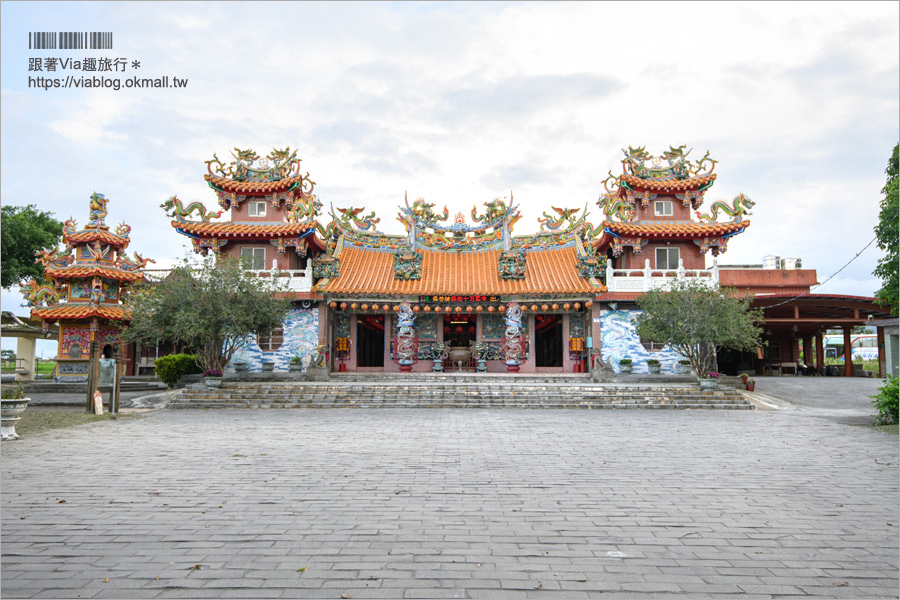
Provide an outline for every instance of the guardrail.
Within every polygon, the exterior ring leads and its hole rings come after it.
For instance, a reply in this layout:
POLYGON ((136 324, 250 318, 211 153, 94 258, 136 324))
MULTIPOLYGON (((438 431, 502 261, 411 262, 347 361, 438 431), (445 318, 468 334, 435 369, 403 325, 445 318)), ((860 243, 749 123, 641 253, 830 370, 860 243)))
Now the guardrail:
MULTIPOLYGON (((248 272, 253 274, 258 277, 270 278, 275 277, 286 284, 286 291, 293 292, 307 292, 311 291, 313 278, 312 273, 312 267, 310 264, 306 269, 298 270, 280 270, 276 269, 262 270, 249 270, 248 272)), ((146 269, 141 271, 147 280, 153 282, 161 281, 171 273, 172 269, 146 269)))
POLYGON ((614 269, 608 265, 606 275, 606 284, 609 292, 646 292, 652 289, 665 289, 671 287, 673 280, 697 279, 712 287, 719 287, 719 267, 714 259, 711 269, 689 270, 684 268, 682 259, 679 259, 679 267, 675 269, 651 269, 649 259, 645 259, 645 265, 643 269, 614 269))

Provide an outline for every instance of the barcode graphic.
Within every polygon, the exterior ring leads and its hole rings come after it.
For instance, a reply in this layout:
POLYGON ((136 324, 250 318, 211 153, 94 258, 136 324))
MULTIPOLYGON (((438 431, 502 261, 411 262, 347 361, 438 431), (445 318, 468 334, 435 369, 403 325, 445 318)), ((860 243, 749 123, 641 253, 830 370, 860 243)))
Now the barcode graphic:
POLYGON ((29 49, 113 49, 113 32, 29 32, 29 49))

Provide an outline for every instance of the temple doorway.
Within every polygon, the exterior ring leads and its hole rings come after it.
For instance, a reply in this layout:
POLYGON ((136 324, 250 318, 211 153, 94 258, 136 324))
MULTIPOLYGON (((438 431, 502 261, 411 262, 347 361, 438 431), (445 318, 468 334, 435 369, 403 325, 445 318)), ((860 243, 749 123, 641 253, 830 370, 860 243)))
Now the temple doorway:
POLYGON ((472 315, 449 314, 444 317, 444 343, 449 347, 461 347, 468 348, 471 342, 476 341, 476 317, 472 315))
POLYGON ((357 367, 384 367, 385 340, 384 336, 385 322, 385 315, 357 315, 357 367))
POLYGON ((554 314, 537 314, 535 318, 535 353, 536 367, 563 367, 563 338, 562 315, 554 314))

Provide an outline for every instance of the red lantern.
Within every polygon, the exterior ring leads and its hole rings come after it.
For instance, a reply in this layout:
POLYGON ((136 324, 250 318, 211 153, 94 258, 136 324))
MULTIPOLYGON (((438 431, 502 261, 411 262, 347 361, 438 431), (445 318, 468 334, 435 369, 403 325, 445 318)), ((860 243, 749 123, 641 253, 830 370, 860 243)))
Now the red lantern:
POLYGON ((584 305, 586 307, 584 308, 590 309, 592 306, 592 301, 586 301, 584 305))
POLYGON ((487 307, 487 309, 489 313, 493 313, 496 310, 494 306, 491 305, 487 307))
POLYGON ((343 310, 347 308, 347 304, 346 302, 342 302, 340 305, 340 308, 343 310))
POLYGON ((553 305, 552 303, 551 309, 555 311, 559 309, 559 305, 555 303, 553 305))
POLYGON ((357 303, 353 303, 350 305, 351 309, 356 310, 358 307, 357 303))
POLYGON ((458 306, 455 307, 455 312, 457 313, 461 313, 462 311, 462 307, 458 306))
POLYGON ((549 306, 547 304, 543 304, 541 307, 541 310, 547 312, 545 311, 549 310, 549 306))
POLYGON ((366 310, 368 310, 368 304, 362 304, 360 308, 365 311, 366 310))
POLYGON ((536 305, 531 305, 530 310, 533 312, 537 312, 538 308, 538 306, 536 305))
POLYGON ((434 308, 434 312, 437 313, 441 313, 442 311, 442 307, 440 306, 435 306, 434 308))
POLYGON ((431 306, 427 305, 423 309, 425 313, 431 312, 432 308, 431 306))
POLYGON ((337 303, 334 301, 333 301, 329 303, 329 307, 333 309, 334 309, 337 307, 337 303))
POLYGON ((394 312, 398 312, 399 310, 399 305, 394 305, 392 308, 392 309, 394 312))
POLYGON ((475 307, 475 310, 480 313, 483 312, 484 309, 483 306, 479 305, 475 307))
POLYGON ((371 307, 372 310, 374 311, 378 311, 380 307, 379 306, 378 304, 373 304, 371 307))
POLYGON ((580 310, 581 306, 581 304, 577 302, 575 303, 574 303, 573 307, 576 311, 580 310))
POLYGON ((421 310, 419 306, 417 305, 416 305, 412 307, 413 312, 419 313, 418 312, 421 310))
POLYGON ((498 312, 503 313, 505 312, 507 308, 506 305, 501 305, 497 308, 498 312))
POLYGON ((467 306, 466 308, 466 312, 470 313, 474 311, 474 308, 471 306, 467 306))
POLYGON ((571 305, 568 303, 564 303, 563 305, 563 309, 567 311, 570 309, 571 305))

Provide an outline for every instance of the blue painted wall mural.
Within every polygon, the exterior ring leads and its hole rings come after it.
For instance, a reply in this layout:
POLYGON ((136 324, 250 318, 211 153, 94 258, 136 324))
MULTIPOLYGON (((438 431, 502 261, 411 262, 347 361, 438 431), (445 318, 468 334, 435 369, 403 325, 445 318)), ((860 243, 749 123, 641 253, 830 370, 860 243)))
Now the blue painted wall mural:
POLYGON ((645 361, 651 358, 655 358, 661 362, 661 373, 677 373, 677 362, 685 357, 667 346, 663 350, 650 352, 643 347, 637 334, 631 317, 643 311, 606 311, 601 314, 601 334, 602 338, 601 353, 602 359, 611 363, 616 373, 620 373, 619 361, 624 358, 632 359, 632 373, 649 374, 649 369, 645 361))
POLYGON ((315 355, 318 342, 318 307, 314 307, 307 309, 291 309, 283 325, 284 333, 282 346, 275 352, 262 352, 256 342, 256 336, 248 336, 243 345, 235 354, 227 370, 233 373, 235 361, 244 361, 248 363, 250 372, 262 372, 262 361, 275 362, 275 371, 288 371, 288 364, 295 355, 300 357, 305 370, 311 360, 315 355))

